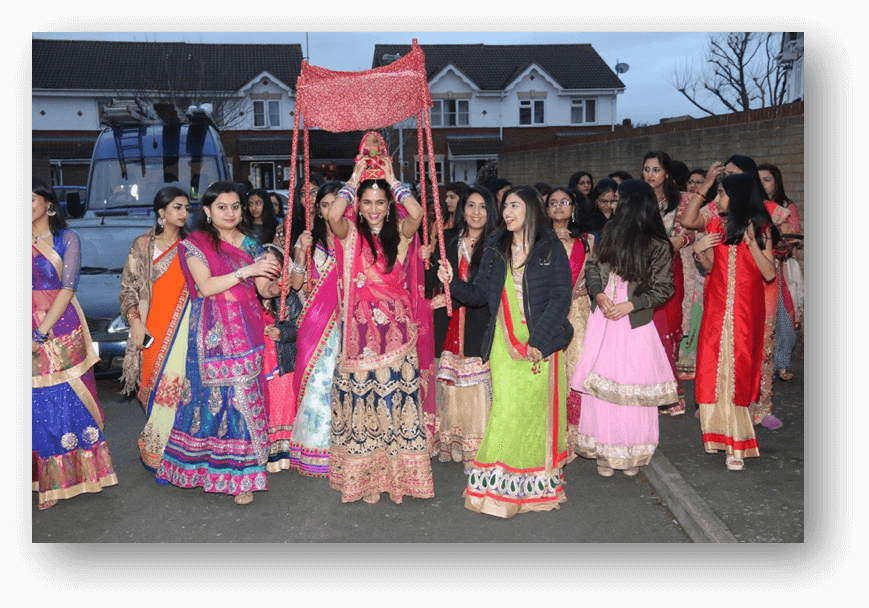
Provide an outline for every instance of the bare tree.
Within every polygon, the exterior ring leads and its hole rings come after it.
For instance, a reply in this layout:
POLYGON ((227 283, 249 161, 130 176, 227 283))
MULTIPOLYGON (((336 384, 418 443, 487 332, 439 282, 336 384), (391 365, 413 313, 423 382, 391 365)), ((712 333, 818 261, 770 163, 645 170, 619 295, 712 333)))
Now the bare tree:
POLYGON ((190 54, 178 56, 179 52, 184 52, 183 48, 166 45, 161 49, 162 61, 147 73, 142 67, 132 80, 141 84, 133 90, 128 89, 116 91, 119 99, 133 99, 140 113, 147 117, 169 121, 182 119, 186 110, 191 106, 200 106, 207 103, 212 105, 212 119, 219 130, 232 129, 244 122, 244 112, 248 110, 247 97, 235 90, 214 90, 206 76, 213 67, 205 64, 205 60, 198 55, 190 54))
POLYGON ((782 37, 782 32, 727 32, 710 34, 705 58, 706 64, 699 70, 695 70, 693 65, 675 69, 670 84, 684 95, 696 108, 710 115, 732 112, 737 112, 782 104, 785 92, 785 71, 780 67, 776 58, 782 37), (725 112, 715 111, 721 106, 725 107, 725 112))

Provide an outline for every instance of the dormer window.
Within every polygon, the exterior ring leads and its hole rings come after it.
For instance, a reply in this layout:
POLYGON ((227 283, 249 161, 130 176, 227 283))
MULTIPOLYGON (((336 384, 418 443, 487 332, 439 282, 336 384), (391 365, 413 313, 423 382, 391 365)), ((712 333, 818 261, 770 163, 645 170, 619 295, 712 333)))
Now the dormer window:
POLYGON ((545 124, 544 112, 545 100, 540 99, 534 100, 520 100, 520 106, 519 125, 541 125, 545 124))
POLYGON ((275 128, 280 128, 280 102, 277 100, 253 100, 254 118, 254 128, 266 128, 268 127, 275 128))

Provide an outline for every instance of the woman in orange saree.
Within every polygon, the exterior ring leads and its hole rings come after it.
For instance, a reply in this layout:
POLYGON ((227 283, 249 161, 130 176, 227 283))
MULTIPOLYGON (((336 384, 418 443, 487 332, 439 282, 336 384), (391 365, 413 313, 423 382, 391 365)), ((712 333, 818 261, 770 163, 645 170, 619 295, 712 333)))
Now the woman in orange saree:
POLYGON ((131 328, 125 356, 122 393, 133 393, 139 384, 137 395, 149 418, 138 440, 141 462, 146 469, 156 472, 173 424, 184 381, 187 350, 188 308, 188 292, 177 255, 178 245, 187 234, 186 225, 189 201, 185 192, 177 187, 165 187, 155 195, 154 206, 157 225, 133 241, 122 276, 120 296, 121 309, 131 328), (145 347, 146 335, 154 339, 145 347))

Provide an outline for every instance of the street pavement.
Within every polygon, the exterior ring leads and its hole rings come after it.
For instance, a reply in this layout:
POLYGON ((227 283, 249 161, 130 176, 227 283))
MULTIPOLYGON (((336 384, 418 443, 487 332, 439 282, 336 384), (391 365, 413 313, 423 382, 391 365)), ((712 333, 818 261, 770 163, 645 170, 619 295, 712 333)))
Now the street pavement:
POLYGON ((747 459, 743 472, 726 471, 723 454, 709 455, 703 452, 698 421, 693 416, 693 383, 687 383, 688 413, 679 418, 660 417, 660 444, 652 463, 636 476, 599 477, 594 462, 579 458, 565 467, 567 502, 555 512, 520 514, 509 521, 465 510, 462 496, 465 480, 460 463, 432 462, 436 498, 425 500, 407 498, 397 506, 384 495, 378 504, 341 503, 339 493, 329 488, 328 480, 307 478, 288 470, 269 476, 269 491, 256 493, 251 505, 237 507, 230 497, 157 484, 139 462, 136 440, 146 420, 137 400, 120 398, 117 380, 100 380, 97 389, 107 417, 105 433, 119 480, 118 485, 67 500, 46 511, 36 510, 36 492, 32 501, 32 541, 43 543, 179 543, 204 542, 305 543, 535 543, 539 542, 580 543, 802 542, 804 534, 803 467, 803 378, 801 362, 794 361, 795 378, 790 384, 775 382, 775 411, 786 425, 776 432, 757 427, 761 458, 747 459))

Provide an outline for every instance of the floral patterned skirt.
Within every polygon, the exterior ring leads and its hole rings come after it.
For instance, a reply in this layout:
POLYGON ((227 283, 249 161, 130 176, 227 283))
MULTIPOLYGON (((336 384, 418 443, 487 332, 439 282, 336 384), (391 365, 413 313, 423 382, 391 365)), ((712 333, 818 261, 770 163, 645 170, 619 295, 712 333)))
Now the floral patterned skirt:
POLYGON ((419 498, 432 498, 434 491, 429 450, 420 397, 420 379, 416 351, 412 347, 405 356, 391 365, 364 372, 342 372, 339 358, 332 394, 331 442, 329 456, 330 487, 342 493, 342 502, 352 502, 369 495, 387 492, 395 503, 400 504, 404 495, 419 498))

